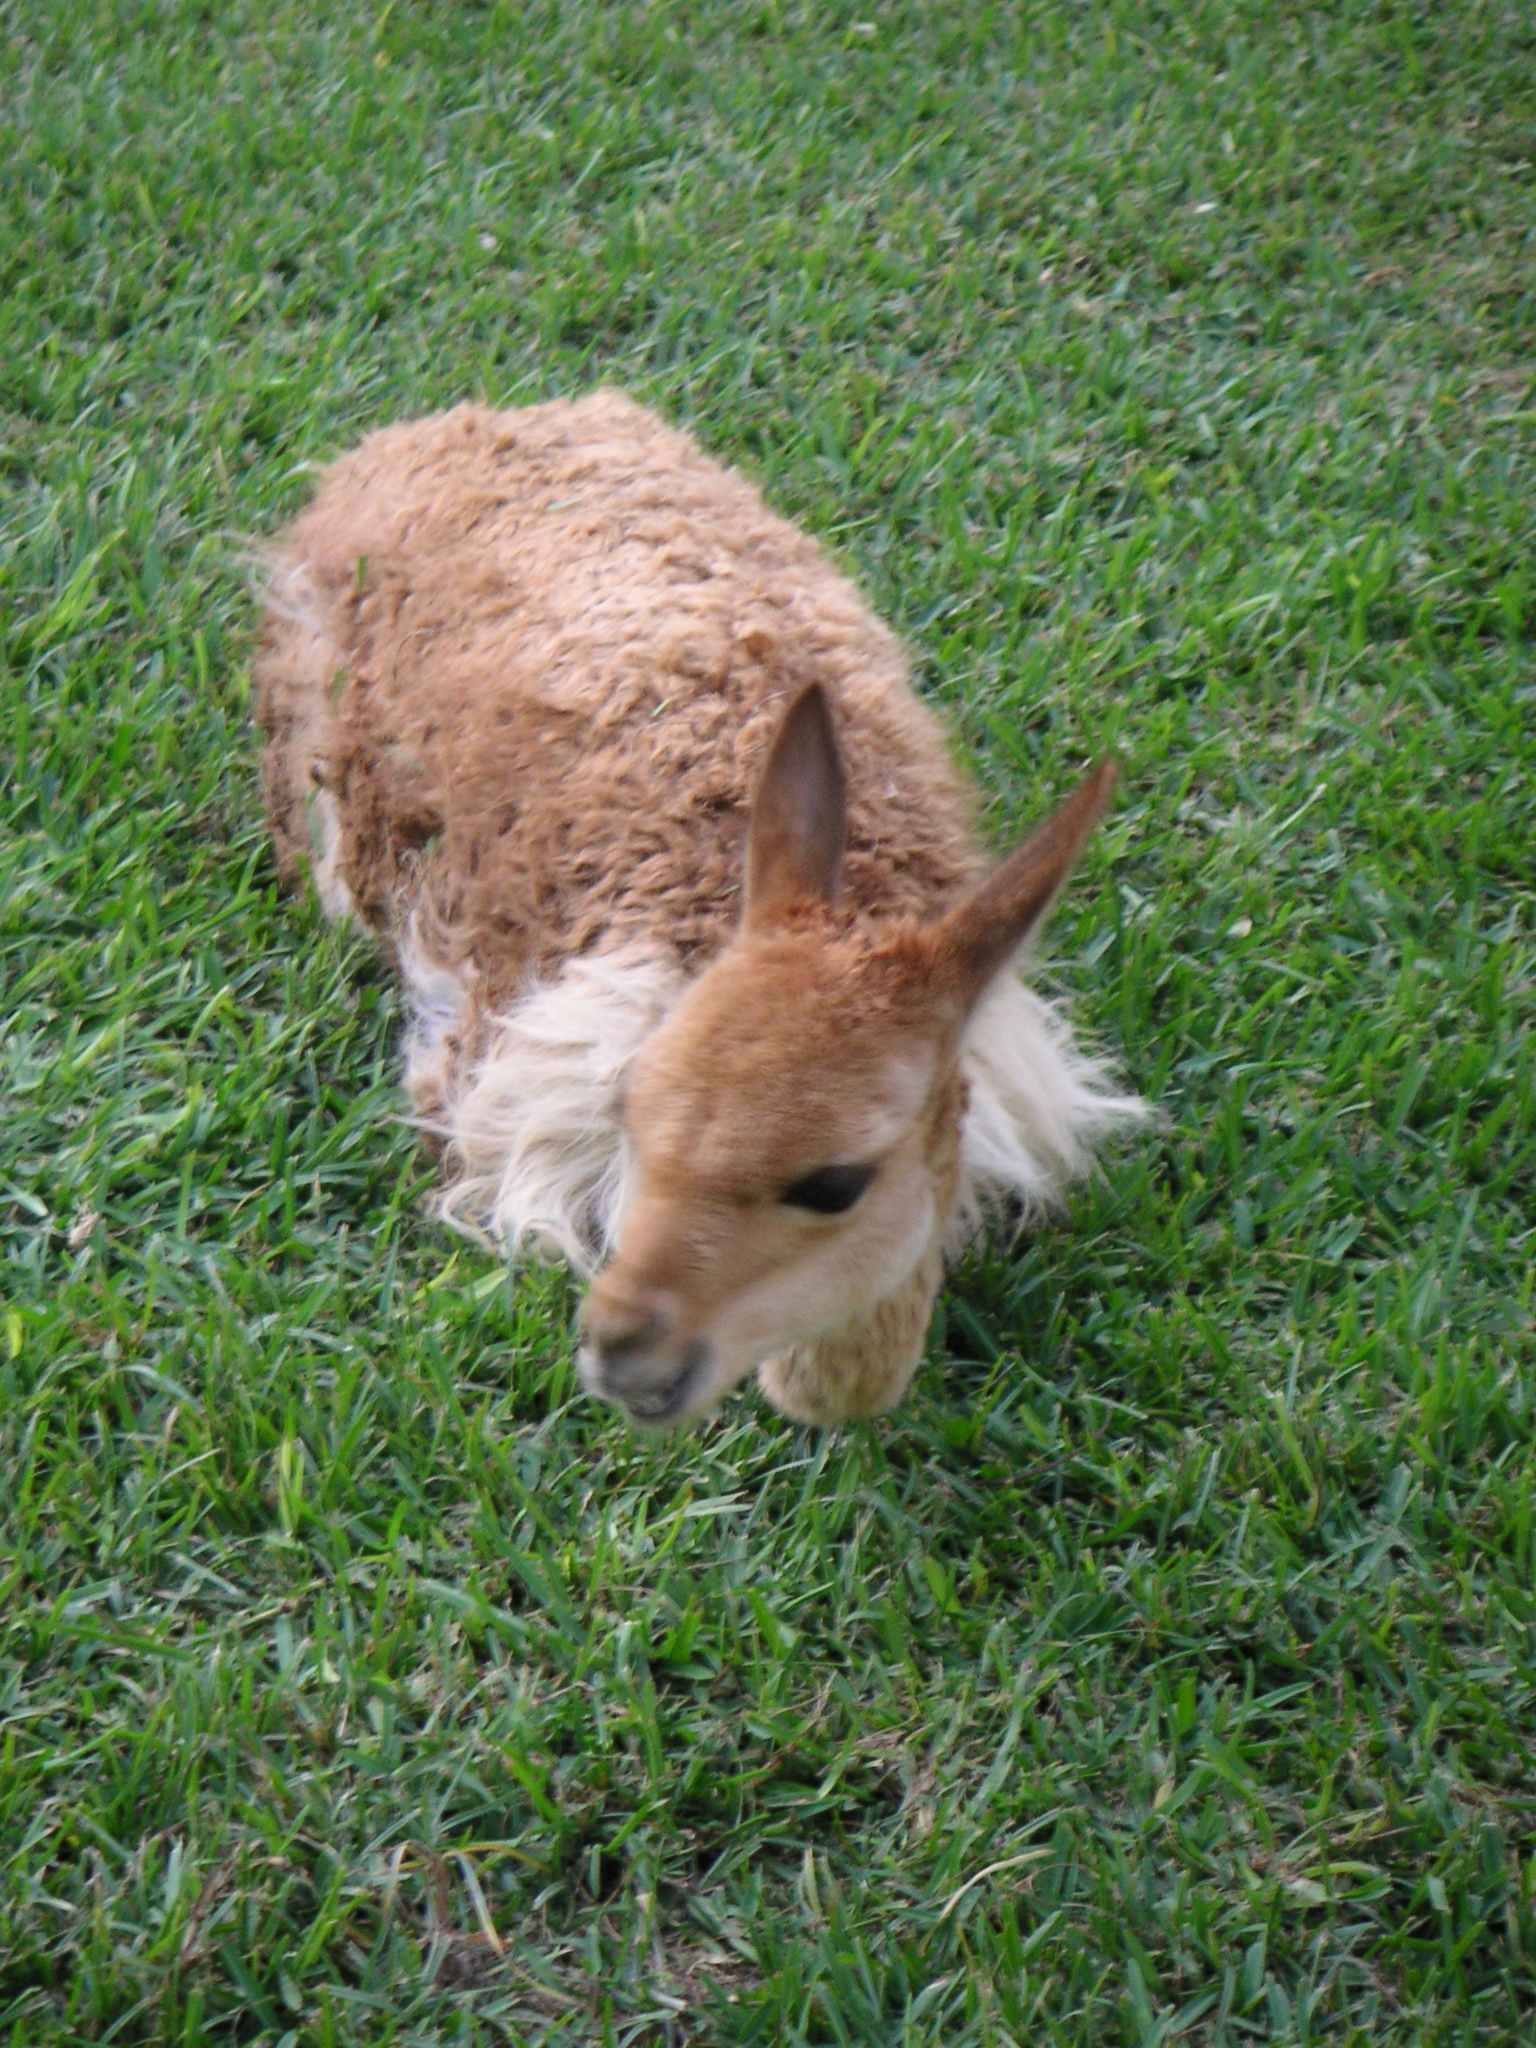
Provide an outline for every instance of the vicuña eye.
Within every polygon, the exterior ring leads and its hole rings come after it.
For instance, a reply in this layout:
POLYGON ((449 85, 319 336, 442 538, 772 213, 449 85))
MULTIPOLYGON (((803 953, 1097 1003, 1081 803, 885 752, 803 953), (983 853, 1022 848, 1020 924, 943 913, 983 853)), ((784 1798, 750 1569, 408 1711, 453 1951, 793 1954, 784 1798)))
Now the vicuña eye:
POLYGON ((873 1164, 849 1164, 824 1167, 803 1177, 784 1189, 780 1197, 782 1203, 823 1215, 840 1214, 850 1209, 867 1188, 875 1176, 876 1168, 873 1164))

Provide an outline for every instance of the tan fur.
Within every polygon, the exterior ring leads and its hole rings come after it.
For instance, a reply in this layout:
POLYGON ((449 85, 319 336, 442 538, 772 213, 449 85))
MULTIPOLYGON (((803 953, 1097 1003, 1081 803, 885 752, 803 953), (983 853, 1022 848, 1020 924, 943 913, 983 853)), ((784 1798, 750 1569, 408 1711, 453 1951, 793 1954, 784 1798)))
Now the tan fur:
POLYGON ((854 903, 924 914, 978 870, 968 799, 936 724, 907 688, 899 646, 805 535, 768 512, 756 490, 621 395, 605 392, 501 416, 474 406, 378 432, 329 470, 314 502, 284 537, 264 652, 257 664, 258 716, 269 735, 263 775, 284 870, 312 857, 311 790, 328 786, 343 812, 340 870, 364 919, 389 934, 408 899, 446 961, 474 960, 491 1001, 513 998, 528 975, 600 945, 659 933, 684 960, 717 951, 737 916, 745 816, 759 765, 788 696, 819 679, 837 701, 851 786, 845 890, 854 903), (319 684, 313 625, 328 633, 347 681, 331 706, 319 684))
POLYGON ((588 1380, 643 1415, 698 1413, 754 1367, 777 1406, 819 1423, 892 1406, 920 1357, 946 1238, 994 1185, 1039 1202, 1086 1162, 1086 1140, 1137 1105, 1104 1092, 1101 1075, 1002 965, 1065 874, 1108 788, 1087 794, 1022 895, 1005 867, 984 883, 968 793, 935 722, 909 690, 898 644, 808 538, 767 510, 755 489, 621 395, 605 393, 504 415, 472 407, 377 433, 327 471, 314 500, 276 547, 256 679, 267 805, 282 871, 310 868, 331 915, 356 914, 392 948, 413 1009, 406 1078, 420 1118, 446 1142, 450 1213, 587 1265, 614 1251, 586 1309, 588 1380), (786 1186, 828 1164, 879 1157, 878 1177, 846 1217, 808 1216, 781 1199, 786 1186), (966 1080, 985 1097, 971 1147, 966 1080), (742 921, 747 868, 759 910, 742 921), (1015 1056, 998 1021, 1021 1020, 1015 1056))

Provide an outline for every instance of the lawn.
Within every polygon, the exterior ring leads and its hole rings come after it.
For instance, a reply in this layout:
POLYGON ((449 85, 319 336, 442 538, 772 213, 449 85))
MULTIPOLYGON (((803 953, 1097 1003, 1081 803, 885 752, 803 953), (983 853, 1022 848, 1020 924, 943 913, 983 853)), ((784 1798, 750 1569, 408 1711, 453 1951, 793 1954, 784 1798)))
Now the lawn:
POLYGON ((996 5, 248 0, 0 3, 0 1048, 0 2039, 10 2043, 517 2044, 1514 2044, 1536 2009, 1536 660, 1536 19, 1523 0, 996 5), (979 1248, 952 1278, 913 1399, 889 1420, 817 1436, 742 1394, 700 1430, 654 1441, 578 1392, 565 1276, 503 1269, 423 1216, 430 1169, 399 1119, 396 997, 370 949, 277 888, 259 814, 247 696, 250 544, 303 502, 313 467, 374 424, 474 396, 514 405, 603 381, 655 403, 833 548, 911 645, 918 685, 949 716, 1000 845, 1113 744, 1127 790, 1058 917, 1045 975, 1160 1109, 1056 1228, 979 1248))

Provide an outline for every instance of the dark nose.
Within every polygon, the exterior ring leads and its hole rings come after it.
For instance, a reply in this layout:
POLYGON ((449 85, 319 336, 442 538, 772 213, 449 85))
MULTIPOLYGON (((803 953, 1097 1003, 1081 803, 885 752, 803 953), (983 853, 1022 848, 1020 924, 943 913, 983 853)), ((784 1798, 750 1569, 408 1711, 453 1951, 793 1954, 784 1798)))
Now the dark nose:
POLYGON ((650 1353, 665 1344, 670 1321, 657 1307, 607 1303, 596 1296, 589 1298, 583 1317, 584 1331, 589 1347, 605 1381, 618 1391, 621 1383, 650 1353))
POLYGON ((655 1422, 668 1420, 683 1407, 708 1358, 708 1347, 700 1338, 681 1343, 675 1318, 654 1301, 615 1300, 604 1294, 600 1281, 585 1305, 582 1318, 586 1352, 583 1375, 590 1390, 620 1401, 637 1419, 655 1422))

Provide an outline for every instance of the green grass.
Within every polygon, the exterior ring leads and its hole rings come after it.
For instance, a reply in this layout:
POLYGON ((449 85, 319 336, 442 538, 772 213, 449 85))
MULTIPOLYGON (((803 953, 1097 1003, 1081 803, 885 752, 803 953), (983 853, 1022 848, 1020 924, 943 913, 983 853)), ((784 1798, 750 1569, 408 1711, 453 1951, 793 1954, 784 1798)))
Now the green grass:
POLYGON ((1533 909, 1536 899, 1536 21, 1523 3, 862 5, 105 4, 0 4, 0 613, 5 1303, 0 1309, 0 2038, 11 2043, 340 2043, 1461 2044, 1527 2041, 1536 1994, 1533 909), (983 780, 1000 841, 1108 743, 1129 762, 1129 792, 1059 918, 1051 974, 1163 1111, 1055 1231, 978 1253, 956 1277, 914 1398, 886 1423, 813 1437, 744 1396, 698 1433, 654 1443, 577 1393, 563 1277, 499 1271, 422 1219, 428 1168, 395 1118, 396 998, 369 952, 276 891, 256 805, 242 547, 302 502, 310 466, 376 423, 473 395, 516 404, 606 379, 658 404, 838 549, 907 640, 983 780))

